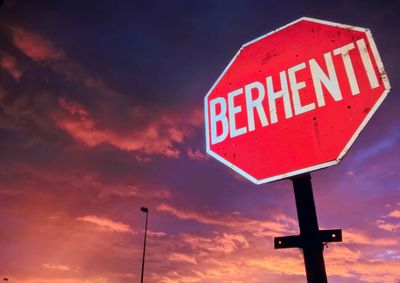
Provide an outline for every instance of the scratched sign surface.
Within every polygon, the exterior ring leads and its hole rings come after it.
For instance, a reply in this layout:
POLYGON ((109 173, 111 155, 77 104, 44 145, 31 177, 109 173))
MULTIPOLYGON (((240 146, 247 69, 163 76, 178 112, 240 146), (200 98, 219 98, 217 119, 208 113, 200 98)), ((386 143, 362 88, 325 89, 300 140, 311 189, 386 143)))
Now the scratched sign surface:
POLYGON ((390 88, 389 82, 372 36, 369 30, 340 24, 307 18, 303 18, 243 45, 205 97, 205 113, 206 147, 209 154, 245 177, 258 184, 273 181, 337 164, 343 157, 387 94, 390 88))

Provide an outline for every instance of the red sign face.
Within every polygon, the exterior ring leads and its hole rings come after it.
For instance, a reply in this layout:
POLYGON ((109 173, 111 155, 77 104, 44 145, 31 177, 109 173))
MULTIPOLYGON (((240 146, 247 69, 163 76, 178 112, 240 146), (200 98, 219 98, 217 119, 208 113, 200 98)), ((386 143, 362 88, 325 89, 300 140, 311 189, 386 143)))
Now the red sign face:
POLYGON ((205 97, 205 120, 207 153, 257 184, 273 181, 337 164, 343 157, 387 94, 390 88, 389 82, 370 31, 366 29, 307 18, 302 18, 286 26, 243 45, 205 97))

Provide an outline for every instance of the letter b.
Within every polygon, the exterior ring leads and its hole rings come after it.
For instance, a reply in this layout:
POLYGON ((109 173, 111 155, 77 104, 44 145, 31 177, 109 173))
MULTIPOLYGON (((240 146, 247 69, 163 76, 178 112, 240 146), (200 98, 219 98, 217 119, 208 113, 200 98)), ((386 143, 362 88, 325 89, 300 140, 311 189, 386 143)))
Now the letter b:
POLYGON ((227 107, 226 102, 224 98, 219 97, 210 101, 210 116, 211 138, 211 144, 215 144, 221 142, 227 137, 228 133, 227 107), (217 129, 217 123, 221 121, 222 129, 222 134, 221 132, 218 136, 217 129), (221 105, 220 106, 220 113, 216 113, 217 104, 221 105))

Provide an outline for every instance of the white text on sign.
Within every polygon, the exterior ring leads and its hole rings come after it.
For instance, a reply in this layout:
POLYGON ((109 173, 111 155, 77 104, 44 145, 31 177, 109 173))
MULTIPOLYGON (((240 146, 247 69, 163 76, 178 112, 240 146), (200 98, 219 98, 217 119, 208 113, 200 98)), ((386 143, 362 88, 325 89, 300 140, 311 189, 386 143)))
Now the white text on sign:
MULTIPOLYGON (((227 98, 219 97, 211 100, 209 107, 210 113, 211 144, 216 144, 223 141, 229 136, 233 138, 255 130, 256 126, 255 119, 258 118, 262 127, 279 122, 275 103, 277 99, 282 99, 285 116, 286 119, 316 109, 316 107, 322 107, 326 104, 322 85, 324 85, 332 99, 337 102, 343 99, 336 73, 333 61, 333 56, 340 56, 342 60, 352 95, 356 95, 360 93, 351 58, 349 51, 353 49, 357 49, 366 73, 371 89, 373 89, 379 86, 379 82, 374 70, 364 39, 360 39, 354 43, 347 44, 330 52, 324 53, 324 60, 326 65, 327 73, 325 73, 315 59, 308 60, 279 73, 281 90, 275 91, 273 85, 272 76, 266 77, 265 84, 261 82, 257 81, 247 84, 243 87, 228 93, 227 98), (312 89, 314 90, 316 101, 305 105, 302 104, 300 90, 308 87, 304 81, 298 81, 296 77, 296 73, 308 67, 312 78, 312 89), (247 125, 242 127, 238 128, 236 122, 236 115, 245 110, 247 114, 247 125), (244 95, 245 99, 245 105, 239 105, 235 104, 235 97, 244 95), (266 99, 269 107, 266 110, 263 103, 266 99), (217 132, 217 124, 221 124, 220 131, 217 132), (253 97, 254 92, 258 94, 258 97, 253 97)), ((354 51, 353 56, 356 56, 354 51)))

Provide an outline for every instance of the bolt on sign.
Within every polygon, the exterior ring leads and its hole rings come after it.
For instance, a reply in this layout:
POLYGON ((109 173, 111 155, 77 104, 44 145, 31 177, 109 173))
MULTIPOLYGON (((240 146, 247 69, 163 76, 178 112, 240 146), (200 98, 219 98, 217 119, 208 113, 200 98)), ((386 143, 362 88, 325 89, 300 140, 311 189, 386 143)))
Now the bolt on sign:
POLYGON ((367 29, 308 18, 302 18, 283 27, 247 43, 243 45, 205 96, 205 113, 206 147, 209 154, 245 177, 257 184, 269 182, 338 164, 389 92, 390 85, 371 32, 367 29))

